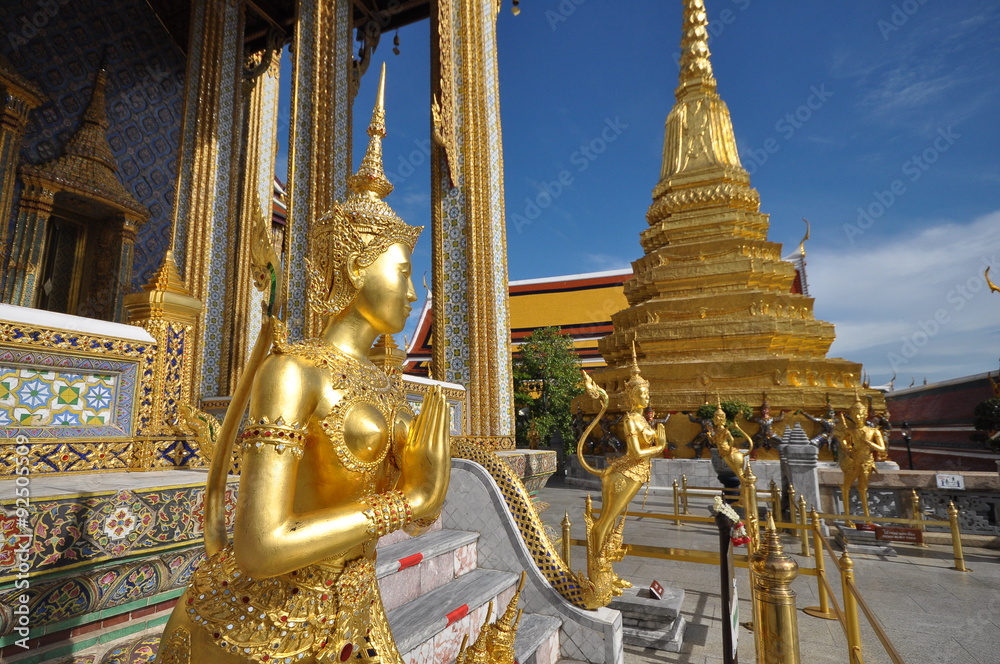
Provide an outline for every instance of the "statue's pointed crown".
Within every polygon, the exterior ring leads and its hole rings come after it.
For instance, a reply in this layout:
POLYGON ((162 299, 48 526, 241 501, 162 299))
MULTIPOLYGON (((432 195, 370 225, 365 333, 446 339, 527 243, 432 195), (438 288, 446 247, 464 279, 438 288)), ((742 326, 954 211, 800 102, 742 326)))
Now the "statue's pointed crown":
POLYGON ((334 209, 316 222, 312 230, 314 245, 317 249, 308 265, 310 277, 309 298, 311 307, 320 313, 336 315, 352 301, 356 292, 352 284, 340 274, 350 255, 357 254, 359 267, 368 267, 393 244, 400 243, 412 250, 423 227, 414 227, 401 220, 384 199, 393 189, 384 172, 382 156, 382 139, 386 136, 385 113, 385 64, 383 63, 376 102, 368 129, 369 144, 357 172, 347 177, 348 194, 345 200, 334 205, 334 209))
POLYGON ((635 340, 633 339, 631 343, 631 350, 632 352, 630 370, 630 376, 626 383, 626 388, 630 389, 644 385, 648 386, 650 382, 643 377, 642 378, 640 369, 637 360, 635 345, 635 340))

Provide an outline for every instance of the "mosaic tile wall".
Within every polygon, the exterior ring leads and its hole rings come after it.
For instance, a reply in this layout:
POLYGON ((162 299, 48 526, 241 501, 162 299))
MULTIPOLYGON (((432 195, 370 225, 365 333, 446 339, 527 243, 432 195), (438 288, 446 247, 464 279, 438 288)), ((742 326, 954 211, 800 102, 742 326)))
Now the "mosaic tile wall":
MULTIPOLYGON (((33 573, 55 572, 84 565, 91 565, 119 558, 179 548, 200 543, 203 535, 204 485, 189 485, 169 488, 160 487, 68 496, 51 499, 34 498, 29 516, 30 547, 29 558, 33 573)), ((6 584, 14 578, 15 553, 24 543, 23 530, 17 520, 14 498, 0 502, 0 584, 6 584)), ((238 484, 234 480, 226 490, 227 526, 231 528, 238 484)))
POLYGON ((126 189, 150 211, 150 220, 140 228, 134 251, 132 283, 125 288, 133 291, 150 279, 170 242, 170 228, 183 104, 184 64, 181 53, 146 3, 127 0, 81 0, 48 3, 48 10, 35 0, 10 0, 0 4, 0 49, 20 74, 37 83, 49 101, 31 113, 22 150, 22 158, 34 164, 57 156, 76 127, 88 103, 94 75, 106 50, 108 74, 107 101, 110 126, 108 138, 119 168, 118 175, 126 189))
MULTIPOLYGON (((314 92, 315 60, 304 55, 297 56, 293 67, 295 79, 292 88, 298 91, 298 100, 293 100, 294 106, 290 158, 290 189, 289 219, 291 236, 286 309, 286 324, 291 338, 302 338, 306 317, 306 278, 304 264, 308 249, 308 228, 311 221, 310 205, 312 170, 316 151, 323 148, 312 141, 311 127, 314 120, 313 110, 309 102, 314 92)), ((348 72, 352 54, 352 42, 350 28, 351 3, 344 0, 300 0, 299 5, 299 42, 307 45, 315 42, 320 5, 334 5, 338 33, 334 60, 337 71, 348 72)), ((331 152, 333 162, 326 170, 320 165, 319 169, 334 173, 336 188, 334 196, 341 201, 346 194, 346 177, 349 172, 352 152, 350 103, 337 103, 337 100, 349 99, 347 76, 339 76, 334 79, 338 94, 329 103, 334 107, 332 113, 334 128, 331 152)))
MULTIPOLYGON (((204 513, 204 487, 198 484, 172 487, 151 487, 33 500, 28 522, 29 537, 17 520, 15 499, 0 500, 0 607, 14 606, 13 595, 28 594, 32 629, 38 628, 157 595, 186 585, 192 572, 204 556, 202 544, 204 513), (14 565, 26 546, 33 576, 28 589, 14 589, 14 565)), ((232 530, 239 481, 235 479, 229 483, 225 497, 227 529, 232 530)), ((0 638, 10 633, 14 625, 9 611, 0 610, 0 638)))
MULTIPOLYGON (((208 254, 208 284, 224 284, 230 277, 227 273, 227 258, 234 221, 231 183, 234 178, 238 178, 241 165, 230 149, 243 139, 236 123, 242 124, 240 105, 241 90, 237 87, 234 73, 242 71, 242 64, 238 56, 243 51, 239 46, 241 30, 240 10, 236 3, 225 3, 226 43, 223 48, 228 58, 223 67, 222 88, 219 94, 219 117, 230 121, 219 122, 218 149, 216 156, 217 175, 211 226, 212 246, 195 248, 208 254)), ((226 288, 209 286, 204 304, 200 351, 203 364, 201 374, 201 396, 218 396, 219 369, 222 355, 222 335, 226 329, 224 320, 227 313, 225 305, 226 288)))
MULTIPOLYGON (((194 570, 204 557, 204 549, 200 546, 189 546, 188 550, 161 554, 140 559, 103 565, 69 577, 35 580, 27 590, 0 587, 0 603, 10 606, 17 605, 21 593, 28 594, 29 618, 34 630, 65 621, 83 618, 88 615, 154 596, 158 594, 186 586, 194 570)), ((0 638, 13 632, 14 623, 0 611, 0 638)))
POLYGON ((15 423, 27 426, 58 426, 102 425, 113 421, 112 401, 117 387, 117 377, 109 374, 80 374, 22 368, 0 364, 0 426, 9 426, 15 423))
POLYGON ((85 357, 18 348, 0 347, 0 438, 14 438, 19 435, 42 438, 121 437, 130 435, 135 412, 136 382, 139 363, 94 357, 85 357))

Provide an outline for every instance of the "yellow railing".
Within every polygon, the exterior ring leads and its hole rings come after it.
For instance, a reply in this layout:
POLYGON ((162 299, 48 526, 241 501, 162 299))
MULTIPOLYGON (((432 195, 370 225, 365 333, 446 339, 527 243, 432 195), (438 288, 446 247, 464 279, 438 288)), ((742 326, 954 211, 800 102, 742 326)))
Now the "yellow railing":
MULTIPOLYGON (((844 520, 846 515, 818 513, 815 509, 808 511, 804 495, 795 500, 794 488, 790 488, 788 498, 793 521, 789 523, 775 523, 775 527, 793 531, 800 542, 802 556, 814 556, 815 568, 800 568, 798 574, 817 577, 818 606, 804 608, 805 612, 813 617, 839 621, 848 644, 849 664, 864 664, 861 636, 859 607, 886 653, 894 664, 906 663, 887 635, 883 626, 862 596, 854 580, 854 563, 847 551, 838 557, 821 531, 821 519, 844 520), (841 578, 843 609, 839 605, 826 574, 825 565, 826 553, 832 558, 841 578)), ((645 511, 626 511, 625 516, 673 521, 678 526, 685 522, 715 524, 714 518, 689 515, 688 495, 718 495, 725 492, 717 487, 696 487, 688 485, 683 475, 681 483, 674 482, 673 500, 674 514, 645 511)), ((948 526, 951 531, 954 556, 954 571, 969 572, 965 564, 958 519, 959 513, 953 502, 948 507, 949 521, 923 519, 914 499, 914 518, 878 517, 879 522, 914 526, 923 531, 925 526, 948 526)), ((720 564, 720 553, 711 551, 629 544, 629 553, 634 556, 716 565, 720 564)), ((744 490, 741 498, 749 507, 748 514, 757 512, 756 492, 744 490)), ((767 494, 776 514, 780 504, 780 493, 773 481, 767 494)), ((748 555, 733 554, 733 562, 736 567, 749 568, 748 555)), ((585 540, 569 540, 567 524, 563 523, 565 539, 572 545, 587 546, 585 540)))

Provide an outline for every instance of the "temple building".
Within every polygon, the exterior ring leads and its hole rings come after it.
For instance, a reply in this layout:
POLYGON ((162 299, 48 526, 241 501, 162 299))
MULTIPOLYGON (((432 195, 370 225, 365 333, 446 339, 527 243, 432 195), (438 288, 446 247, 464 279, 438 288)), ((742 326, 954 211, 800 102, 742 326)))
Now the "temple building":
POLYGON ((1000 455, 972 439, 973 434, 989 435, 990 432, 976 432, 974 410, 977 405, 988 399, 1000 396, 1000 371, 994 371, 886 392, 885 399, 894 428, 889 442, 891 458, 904 469, 912 468, 917 470, 976 471, 992 472, 996 469, 1000 455))
MULTIPOLYGON (((0 4, 0 105, 0 526, 0 660, 30 655, 57 658, 161 623, 202 558, 205 471, 211 453, 198 432, 228 408, 261 328, 263 295, 254 287, 253 251, 267 245, 279 262, 281 317, 292 341, 317 333, 321 320, 307 308, 306 259, 330 255, 310 229, 345 194, 352 163, 352 106, 383 34, 426 19, 431 36, 431 90, 435 101, 432 152, 432 225, 424 239, 433 246, 439 377, 462 385, 445 386, 455 435, 467 434, 490 448, 513 447, 503 183, 496 46, 496 3, 473 0, 360 1, 340 0, 38 2, 19 0, 0 4), (19 520, 13 491, 19 467, 33 478, 31 514, 19 520), (277 144, 289 147, 288 182, 275 180, 277 144), (32 626, 22 635, 11 607, 24 605, 32 626), (15 588, 20 563, 31 571, 30 589, 15 588), (278 135, 279 109, 291 112, 289 135, 278 135), (292 78, 288 99, 280 93, 283 61, 292 78)), ((415 380, 405 388, 416 404, 429 385, 415 380)), ((225 495, 231 515, 238 486, 234 476, 225 495)))
MULTIPOLYGON (((628 305, 624 293, 624 285, 632 276, 630 269, 510 281, 509 296, 512 353, 536 330, 545 327, 557 327, 573 340, 573 348, 583 369, 592 370, 606 365, 598 347, 598 341, 613 330, 611 315, 628 305)), ((434 373, 432 358, 434 315, 432 298, 427 298, 419 315, 413 337, 407 347, 407 359, 403 369, 408 374, 424 376, 434 373)))
MULTIPOLYGON (((787 260, 781 260, 781 245, 767 240, 768 216, 760 212, 760 199, 740 161, 728 109, 719 95, 709 56, 707 19, 703 1, 686 2, 676 102, 666 121, 661 173, 647 216, 649 227, 640 234, 644 255, 633 263, 634 278, 624 284, 629 306, 613 315, 614 332, 599 341, 599 350, 609 366, 594 373, 594 379, 612 395, 611 409, 621 408, 622 386, 628 377, 633 345, 644 377, 651 381, 651 408, 661 413, 695 409, 714 399, 739 400, 755 407, 766 399, 773 411, 803 409, 814 412, 825 410, 828 399, 837 410, 846 410, 862 387, 862 367, 857 363, 825 357, 835 336, 832 324, 816 320, 804 277, 804 245, 787 260)), ((883 409, 880 393, 874 393, 874 408, 883 409)))

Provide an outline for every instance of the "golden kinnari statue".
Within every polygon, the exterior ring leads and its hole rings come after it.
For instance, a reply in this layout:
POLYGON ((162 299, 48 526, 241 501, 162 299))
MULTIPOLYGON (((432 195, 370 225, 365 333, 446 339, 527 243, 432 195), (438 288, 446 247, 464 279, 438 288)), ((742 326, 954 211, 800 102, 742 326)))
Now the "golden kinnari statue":
MULTIPOLYGON (((711 436, 711 442, 717 449, 720 457, 729 467, 737 477, 743 479, 745 454, 738 448, 733 435, 727 425, 727 417, 721 405, 721 400, 717 398, 717 407, 713 416, 711 436)), ((748 454, 752 448, 752 438, 738 426, 734 418, 733 424, 740 433, 748 446, 748 454)))
POLYGON ((310 265, 310 306, 329 317, 319 338, 287 344, 276 319, 269 318, 261 335, 269 342, 255 353, 245 372, 253 388, 239 385, 221 432, 206 495, 206 560, 198 567, 166 626, 158 659, 160 663, 210 664, 289 661, 311 663, 355 661, 402 662, 390 632, 375 577, 375 548, 380 537, 401 528, 413 533, 438 517, 449 485, 450 463, 448 412, 440 391, 432 390, 416 419, 405 401, 399 371, 379 369, 367 357, 377 336, 401 332, 415 297, 411 276, 411 252, 421 229, 406 225, 382 199, 393 189, 382 169, 381 140, 384 136, 384 70, 369 130, 370 143, 358 173, 349 178, 349 197, 315 225, 312 246, 327 247, 329 252, 310 265), (218 478, 224 478, 245 396, 249 394, 249 419, 240 439, 241 475, 233 541, 229 543, 221 516, 218 478))
MULTIPOLYGON (((881 432, 878 428, 868 425, 866 421, 868 409, 858 395, 849 412, 849 419, 839 413, 838 437, 841 441, 840 456, 840 466, 843 473, 842 494, 845 515, 850 517, 850 488, 857 481, 860 501, 866 521, 870 516, 867 492, 870 474, 876 469, 875 463, 877 456, 886 452, 887 448, 881 432)), ((849 519, 846 524, 852 525, 849 519)))
POLYGON ((577 447, 577 453, 581 466, 588 472, 601 478, 602 494, 601 515, 594 521, 591 511, 591 499, 587 497, 585 516, 588 545, 588 578, 608 593, 607 599, 622 594, 622 589, 631 587, 630 583, 616 576, 612 567, 612 562, 621 560, 627 551, 621 543, 626 511, 630 502, 650 479, 651 459, 662 454, 667 444, 665 428, 661 422, 654 431, 643 414, 649 403, 649 382, 640 375, 633 343, 631 375, 625 385, 628 407, 622 424, 627 448, 626 454, 615 459, 603 470, 594 469, 583 456, 583 446, 591 431, 604 414, 608 403, 608 394, 583 372, 587 395, 602 402, 601 410, 580 436, 577 447))

